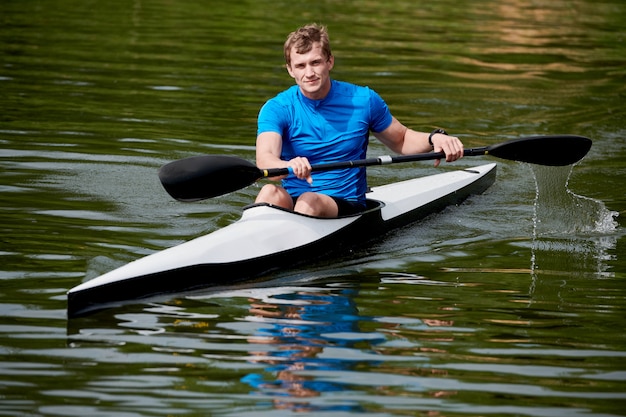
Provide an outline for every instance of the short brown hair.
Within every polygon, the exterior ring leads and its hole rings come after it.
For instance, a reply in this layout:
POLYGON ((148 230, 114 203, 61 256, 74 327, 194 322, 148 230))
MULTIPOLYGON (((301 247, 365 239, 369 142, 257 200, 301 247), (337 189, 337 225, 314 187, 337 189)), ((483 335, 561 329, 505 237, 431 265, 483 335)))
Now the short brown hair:
POLYGON ((290 55, 292 48, 295 47, 297 53, 302 54, 309 52, 313 47, 313 43, 320 43, 323 53, 327 59, 330 59, 332 55, 328 33, 326 27, 313 23, 301 27, 294 32, 290 33, 284 45, 284 56, 287 65, 290 65, 291 60, 290 55))

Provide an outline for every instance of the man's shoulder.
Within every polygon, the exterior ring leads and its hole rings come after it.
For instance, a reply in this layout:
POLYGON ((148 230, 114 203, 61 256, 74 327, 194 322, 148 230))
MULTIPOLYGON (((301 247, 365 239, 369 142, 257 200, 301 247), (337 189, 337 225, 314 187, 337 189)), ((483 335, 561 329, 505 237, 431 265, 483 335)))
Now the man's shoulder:
POLYGON ((297 94, 297 85, 289 88, 279 93, 265 102, 261 108, 259 115, 259 117, 263 117, 263 115, 271 115, 272 118, 276 117, 276 114, 283 114, 286 109, 290 109, 294 107, 293 104, 295 102, 297 94))
POLYGON ((298 90, 298 85, 294 85, 279 93, 268 101, 272 101, 278 104, 282 104, 289 103, 296 99, 298 90))

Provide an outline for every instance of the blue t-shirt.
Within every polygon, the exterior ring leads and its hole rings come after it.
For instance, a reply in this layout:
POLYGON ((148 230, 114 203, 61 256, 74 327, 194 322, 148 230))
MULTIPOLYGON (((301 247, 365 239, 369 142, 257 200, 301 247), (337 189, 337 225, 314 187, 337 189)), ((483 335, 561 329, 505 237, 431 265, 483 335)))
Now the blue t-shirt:
MULTIPOLYGON (((265 103, 258 115, 258 134, 265 132, 276 132, 282 136, 282 148, 281 159, 288 160, 298 156, 307 157, 312 164, 347 161, 367 158, 366 154, 370 131, 381 132, 391 124, 392 117, 386 104, 376 92, 368 88, 344 82, 333 80, 329 94, 323 100, 312 100, 304 96, 296 84, 265 103)), ((312 172, 313 184, 292 176, 283 179, 283 185, 290 195, 296 197, 307 191, 317 192, 352 201, 364 202, 367 185, 365 168, 351 168, 318 172, 312 172)))

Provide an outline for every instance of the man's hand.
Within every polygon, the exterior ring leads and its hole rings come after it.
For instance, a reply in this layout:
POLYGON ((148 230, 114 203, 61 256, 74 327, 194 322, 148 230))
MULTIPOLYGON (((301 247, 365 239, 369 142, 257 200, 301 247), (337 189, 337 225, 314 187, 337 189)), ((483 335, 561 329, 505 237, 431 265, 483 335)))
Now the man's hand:
MULTIPOLYGON (((463 157, 463 145, 459 138, 438 133, 433 135, 431 139, 434 147, 434 152, 444 152, 446 156, 446 162, 451 162, 459 159, 463 157)), ((435 160, 435 167, 439 166, 440 160, 435 160)))
POLYGON ((297 178, 305 180, 311 185, 313 181, 311 174, 312 169, 310 164, 307 158, 303 157, 297 157, 292 159, 288 162, 288 166, 292 169, 293 173, 297 178))

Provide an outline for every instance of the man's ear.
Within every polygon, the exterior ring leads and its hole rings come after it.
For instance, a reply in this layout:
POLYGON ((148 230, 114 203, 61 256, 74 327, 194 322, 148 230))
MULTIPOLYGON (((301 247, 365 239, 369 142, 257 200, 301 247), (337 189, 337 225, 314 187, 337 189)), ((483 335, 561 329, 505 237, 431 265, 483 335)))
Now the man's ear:
POLYGON ((292 78, 296 78, 295 77, 292 72, 290 64, 285 64, 285 68, 286 68, 289 74, 292 78))
POLYGON ((334 65, 334 57, 335 56, 331 55, 328 60, 329 64, 329 71, 333 69, 334 65))

